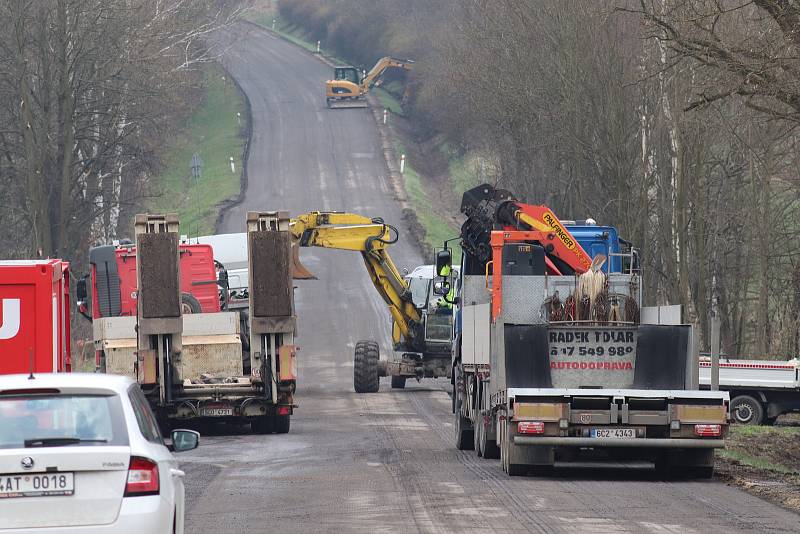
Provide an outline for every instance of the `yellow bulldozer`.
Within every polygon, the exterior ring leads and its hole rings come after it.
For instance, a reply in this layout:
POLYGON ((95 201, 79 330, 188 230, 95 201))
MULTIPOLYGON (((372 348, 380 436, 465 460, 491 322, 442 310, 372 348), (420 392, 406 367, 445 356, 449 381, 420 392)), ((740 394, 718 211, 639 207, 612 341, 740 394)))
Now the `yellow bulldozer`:
POLYGON ((367 107, 366 95, 372 86, 380 83, 380 78, 386 70, 396 68, 406 70, 411 70, 414 62, 410 60, 405 60, 389 57, 385 57, 380 59, 370 71, 365 73, 357 67, 351 66, 338 66, 334 68, 334 79, 326 81, 326 101, 328 108, 360 108, 367 107))

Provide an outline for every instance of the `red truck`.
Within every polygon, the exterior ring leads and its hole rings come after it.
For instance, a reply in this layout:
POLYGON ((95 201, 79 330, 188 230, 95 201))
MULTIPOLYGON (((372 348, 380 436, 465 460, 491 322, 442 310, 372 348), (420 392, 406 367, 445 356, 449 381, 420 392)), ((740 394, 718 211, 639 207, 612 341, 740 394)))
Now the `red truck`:
MULTIPOLYGON (((90 255, 91 311, 86 302, 79 298, 79 309, 89 320, 104 317, 135 316, 137 307, 136 247, 132 244, 106 245, 91 248, 90 255)), ((202 244, 180 244, 181 299, 184 313, 216 313, 221 309, 213 251, 210 245, 202 244)), ((79 293, 84 296, 85 281, 79 283, 79 293)))
POLYGON ((35 372, 67 372, 71 371, 70 350, 70 324, 69 263, 56 259, 42 260, 20 260, 0 261, 0 326, 0 374, 9 374, 35 372))

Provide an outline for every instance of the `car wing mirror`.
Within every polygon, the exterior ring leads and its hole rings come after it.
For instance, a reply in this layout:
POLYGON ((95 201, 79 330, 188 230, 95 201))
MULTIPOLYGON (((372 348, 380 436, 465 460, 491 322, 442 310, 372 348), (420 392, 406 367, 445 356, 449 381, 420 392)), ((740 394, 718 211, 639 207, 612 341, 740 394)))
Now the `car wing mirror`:
POLYGON ((169 447, 172 452, 183 452, 195 449, 199 446, 200 436, 198 432, 192 430, 176 429, 171 432, 171 437, 172 445, 169 447))

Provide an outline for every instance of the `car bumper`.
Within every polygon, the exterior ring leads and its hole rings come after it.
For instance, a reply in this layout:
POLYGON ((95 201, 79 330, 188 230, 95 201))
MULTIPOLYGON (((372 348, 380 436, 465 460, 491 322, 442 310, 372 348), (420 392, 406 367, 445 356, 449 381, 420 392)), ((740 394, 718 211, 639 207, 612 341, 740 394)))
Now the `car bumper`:
POLYGON ((87 525, 64 527, 52 527, 13 529, 8 530, 0 528, 0 534, 142 534, 164 534, 172 532, 173 522, 173 509, 160 495, 124 498, 119 515, 113 523, 102 525, 87 525))
POLYGON ((724 441, 720 439, 653 438, 617 439, 568 437, 535 437, 514 435, 513 442, 518 445, 566 446, 577 447, 604 448, 602 447, 617 448, 627 447, 634 448, 677 448, 681 449, 696 448, 724 448, 724 441))

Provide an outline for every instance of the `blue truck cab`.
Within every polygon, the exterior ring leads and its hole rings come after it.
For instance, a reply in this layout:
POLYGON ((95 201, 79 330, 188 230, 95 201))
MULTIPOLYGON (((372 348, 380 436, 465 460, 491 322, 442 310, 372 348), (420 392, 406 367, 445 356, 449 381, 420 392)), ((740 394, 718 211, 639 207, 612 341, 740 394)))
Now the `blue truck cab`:
POLYGON ((609 226, 600 226, 592 224, 588 224, 584 221, 579 221, 573 224, 565 222, 565 227, 576 239, 587 254, 593 258, 598 254, 604 254, 608 259, 601 269, 607 273, 619 273, 630 270, 627 262, 635 260, 635 255, 631 255, 632 249, 630 243, 620 238, 616 228, 609 226), (621 257, 621 253, 629 256, 621 257))

